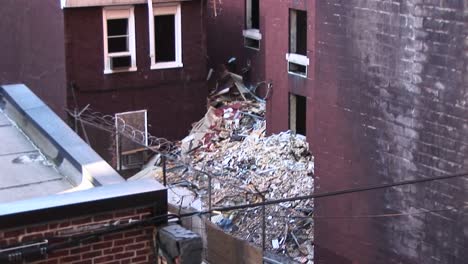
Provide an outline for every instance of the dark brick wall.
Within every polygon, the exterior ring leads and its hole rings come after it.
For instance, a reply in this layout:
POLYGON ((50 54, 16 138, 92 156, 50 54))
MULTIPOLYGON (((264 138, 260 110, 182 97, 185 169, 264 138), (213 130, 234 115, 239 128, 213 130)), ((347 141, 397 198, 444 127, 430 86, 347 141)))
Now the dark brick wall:
MULTIPOLYGON (((80 107, 90 104, 92 108, 101 112, 110 113, 147 109, 148 113, 149 132, 153 135, 173 139, 181 138, 186 135, 192 123, 202 117, 206 109, 206 97, 208 89, 205 84, 207 72, 206 65, 206 48, 204 28, 204 9, 201 1, 182 2, 182 50, 183 68, 160 70, 150 70, 148 26, 148 13, 146 5, 135 5, 137 72, 103 74, 103 40, 102 11, 100 7, 70 9, 65 10, 67 78, 69 88, 72 83, 76 90, 77 100, 80 107)), ((76 107, 70 93, 68 104, 70 108, 76 107)), ((102 147, 97 147, 101 154, 102 147)))
MULTIPOLYGON (((312 101, 315 118, 312 123, 313 131, 309 136, 316 159, 318 191, 328 191, 359 186, 463 172, 468 170, 467 156, 468 152, 467 93, 466 19, 467 1, 422 1, 418 0, 382 1, 317 1, 317 48, 317 81, 312 101)), ((467 220, 463 210, 468 200, 466 179, 457 179, 402 187, 326 199, 317 200, 316 238, 318 263, 338 263, 328 261, 335 255, 342 256, 340 263, 465 263, 467 258, 468 239, 467 220), (398 216, 327 219, 326 216, 397 214, 409 214, 398 216), (426 210, 437 212, 421 213, 426 210)))
POLYGON ((0 28, 0 84, 23 83, 29 87, 61 117, 65 116, 66 91, 65 87, 64 34, 63 16, 59 0, 52 0, 33 1, 25 0, 4 0, 1 2, 0 15, 1 19, 0 28))
POLYGON ((252 70, 248 76, 246 81, 254 84, 260 82, 265 81, 265 52, 267 43, 265 41, 268 18, 264 16, 271 4, 264 1, 260 1, 260 31, 262 35, 260 50, 253 50, 244 46, 244 40, 242 32, 245 28, 245 0, 231 1, 207 0, 206 18, 207 20, 207 40, 208 66, 214 69, 219 69, 219 64, 225 64, 230 58, 235 57, 237 60, 237 70, 239 71, 250 62, 252 70))

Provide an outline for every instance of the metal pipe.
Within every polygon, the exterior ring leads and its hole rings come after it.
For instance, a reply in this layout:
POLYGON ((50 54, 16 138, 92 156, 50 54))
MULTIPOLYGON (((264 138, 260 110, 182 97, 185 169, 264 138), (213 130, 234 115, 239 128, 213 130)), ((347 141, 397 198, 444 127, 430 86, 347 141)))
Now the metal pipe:
MULTIPOLYGON (((263 254, 265 254, 266 248, 266 209, 264 204, 262 207, 262 246, 263 254)), ((265 197, 266 196, 262 195, 262 201, 265 202, 265 197)))
POLYGON ((162 155, 162 163, 163 167, 162 165, 163 175, 163 182, 164 186, 167 186, 167 180, 166 165, 166 156, 164 155, 162 155))

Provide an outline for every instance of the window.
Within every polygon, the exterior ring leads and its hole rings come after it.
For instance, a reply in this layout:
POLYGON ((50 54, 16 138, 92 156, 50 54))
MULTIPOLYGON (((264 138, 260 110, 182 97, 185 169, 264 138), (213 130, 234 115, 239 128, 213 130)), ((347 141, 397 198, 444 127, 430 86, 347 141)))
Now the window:
POLYGON ((290 93, 290 98, 289 105, 290 109, 289 113, 290 129, 291 130, 296 133, 299 134, 306 136, 306 120, 307 102, 307 98, 302 96, 291 94, 290 93))
POLYGON ((246 0, 246 12, 245 16, 246 20, 246 28, 243 32, 244 40, 244 44, 246 47, 256 49, 256 50, 260 49, 260 41, 262 37, 260 30, 260 9, 259 0, 246 0))
POLYGON ((150 17, 152 17, 152 21, 150 21, 150 47, 151 69, 162 69, 183 67, 182 58, 181 20, 181 10, 180 3, 176 5, 155 5, 151 11, 150 9, 150 17))
POLYGON ((134 71, 137 71, 136 64, 135 39, 135 34, 134 11, 133 7, 121 7, 117 8, 104 8, 103 13, 104 50, 104 74, 119 72, 134 71))
POLYGON ((309 64, 309 60, 307 56, 307 13, 304 11, 290 9, 290 18, 289 41, 289 53, 285 55, 288 62, 288 71, 289 73, 298 75, 303 77, 307 77, 307 67, 309 64))

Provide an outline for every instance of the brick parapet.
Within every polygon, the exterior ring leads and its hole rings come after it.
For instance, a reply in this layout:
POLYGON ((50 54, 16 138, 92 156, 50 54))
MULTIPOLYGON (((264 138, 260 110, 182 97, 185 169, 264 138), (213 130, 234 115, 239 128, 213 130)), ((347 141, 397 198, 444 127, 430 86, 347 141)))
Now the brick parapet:
MULTIPOLYGON (((155 259, 153 238, 155 230, 155 226, 146 226, 107 234, 90 241, 85 241, 78 245, 74 245, 62 248, 52 252, 46 256, 27 260, 27 263, 41 264, 62 263, 78 264, 87 263, 104 263, 108 264, 113 263, 151 263, 155 259)), ((3 248, 10 246, 40 241, 47 239, 50 246, 51 244, 63 242, 72 237, 111 227, 146 219, 152 216, 152 208, 143 207, 140 208, 121 210, 99 214, 43 223, 37 225, 17 227, 10 229, 0 231, 0 243, 3 248)))

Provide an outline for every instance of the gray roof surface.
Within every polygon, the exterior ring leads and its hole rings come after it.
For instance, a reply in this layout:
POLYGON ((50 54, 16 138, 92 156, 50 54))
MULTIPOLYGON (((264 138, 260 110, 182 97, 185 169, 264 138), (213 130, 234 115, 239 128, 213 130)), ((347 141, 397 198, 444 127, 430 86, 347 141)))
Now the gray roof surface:
POLYGON ((75 187, 52 166, 38 150, 20 130, 0 111, 0 203, 20 200, 48 195, 58 193, 75 187))

